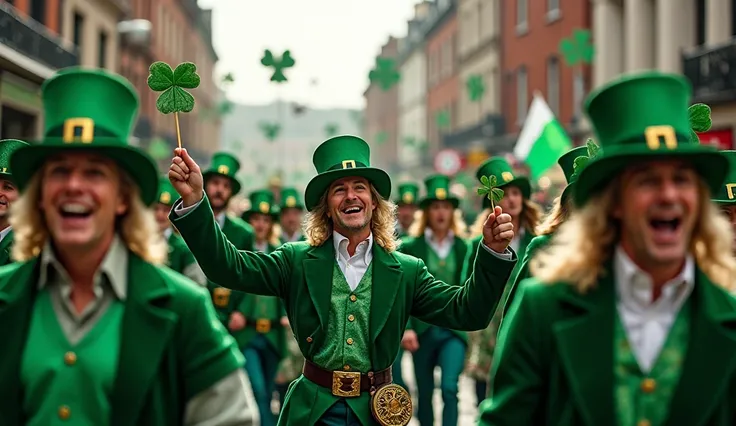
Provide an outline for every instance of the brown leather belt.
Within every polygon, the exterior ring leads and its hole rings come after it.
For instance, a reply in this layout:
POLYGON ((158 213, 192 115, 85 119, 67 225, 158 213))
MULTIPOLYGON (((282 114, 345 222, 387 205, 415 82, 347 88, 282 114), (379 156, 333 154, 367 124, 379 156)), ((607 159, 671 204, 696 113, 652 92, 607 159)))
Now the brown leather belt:
POLYGON ((255 327, 257 332, 260 334, 264 334, 268 333, 271 329, 280 326, 280 320, 257 319, 253 319, 247 318, 246 321, 246 327, 255 327))
POLYGON ((363 374, 357 371, 332 371, 326 370, 305 359, 303 370, 304 377, 318 385, 332 390, 332 395, 340 397, 357 397, 363 392, 370 392, 382 386, 392 383, 392 371, 391 367, 381 371, 363 374))

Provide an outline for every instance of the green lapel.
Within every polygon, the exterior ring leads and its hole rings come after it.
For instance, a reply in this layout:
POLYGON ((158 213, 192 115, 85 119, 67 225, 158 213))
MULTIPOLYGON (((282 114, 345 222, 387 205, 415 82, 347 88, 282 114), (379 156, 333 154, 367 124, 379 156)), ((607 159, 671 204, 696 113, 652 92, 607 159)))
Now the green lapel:
POLYGON ((306 283, 310 297, 316 309, 322 329, 326 334, 331 302, 332 281, 335 259, 334 247, 332 238, 328 238, 326 242, 319 246, 310 248, 303 263, 305 271, 306 283))
POLYGON ((429 245, 426 240, 425 234, 423 234, 415 238, 413 238, 411 250, 411 255, 418 258, 423 260, 426 264, 426 260, 428 257, 429 245))
POLYGON ((10 252, 12 246, 14 234, 12 228, 5 237, 0 242, 0 266, 12 263, 10 252))
MULTIPOLYGON (((371 294, 370 323, 369 327, 371 343, 375 342, 378 336, 383 329, 393 308, 399 289, 402 288, 402 274, 401 265, 395 257, 376 244, 374 239, 373 250, 372 271, 373 277, 371 286, 371 294)), ((375 360, 373 360, 374 365, 377 365, 375 360)))
POLYGON ((178 320, 178 315, 166 309, 166 301, 172 294, 172 290, 155 266, 146 263, 136 255, 129 253, 129 268, 128 293, 123 318, 120 357, 116 379, 111 398, 112 426, 133 425, 143 408, 152 383, 161 365, 161 360, 178 320))
POLYGON ((733 355, 736 351, 736 304, 727 293, 712 283, 702 272, 698 270, 695 288, 691 296, 693 308, 690 337, 686 357, 683 363, 681 377, 670 404, 670 412, 664 426, 705 424, 708 417, 714 414, 713 410, 717 401, 724 401, 728 398, 726 390, 729 382, 733 379, 735 364, 733 355))
POLYGON ((615 316, 615 295, 610 263, 603 278, 599 280, 596 287, 585 294, 578 293, 572 288, 563 288, 560 302, 562 319, 553 325, 554 332, 563 369, 570 384, 571 393, 586 425, 605 426, 614 426, 615 419, 613 385, 613 328, 615 316))

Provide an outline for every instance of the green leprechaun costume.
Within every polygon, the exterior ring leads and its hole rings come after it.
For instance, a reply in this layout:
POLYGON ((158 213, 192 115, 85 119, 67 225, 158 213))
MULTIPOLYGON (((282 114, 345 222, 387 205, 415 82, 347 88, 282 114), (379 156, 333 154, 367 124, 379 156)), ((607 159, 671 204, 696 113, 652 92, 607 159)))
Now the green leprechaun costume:
MULTIPOLYGON (((206 284, 206 278, 201 271, 183 239, 179 235, 177 231, 171 226, 164 230, 163 235, 167 242, 169 248, 167 260, 167 265, 173 270, 186 276, 196 282, 202 284, 206 284)), ((157 201, 160 205, 165 206, 170 209, 177 195, 178 195, 167 177, 161 177, 159 180, 159 185, 157 201)))
MULTIPOLYGON (((94 284, 95 301, 86 305, 84 317, 76 316, 70 294, 77 290, 62 265, 74 263, 57 259, 51 230, 60 225, 40 223, 47 213, 39 212, 38 226, 48 227, 44 235, 50 235, 38 256, 0 269, 0 322, 5 325, 0 345, 0 418, 5 426, 88 425, 150 426, 213 423, 250 424, 251 417, 242 403, 243 359, 234 342, 216 320, 205 290, 179 274, 145 261, 129 248, 123 236, 115 236, 102 262, 94 284), (213 394, 222 399, 226 389, 233 390, 226 397, 234 407, 222 410, 223 401, 213 399, 213 394)), ((148 155, 128 143, 138 109, 138 99, 133 86, 121 77, 99 70, 67 68, 54 75, 43 83, 44 137, 40 143, 18 148, 9 159, 14 179, 25 197, 35 197, 48 187, 67 185, 73 172, 76 192, 88 196, 93 186, 106 179, 108 161, 112 160, 138 192, 140 202, 126 205, 141 214, 157 200, 158 170, 148 155), (87 153, 98 155, 106 161, 101 170, 89 165, 87 153), (53 159, 53 169, 44 167, 53 159)), ((92 212, 92 220, 100 221, 105 212, 92 212)), ((98 201, 107 206, 118 202, 108 199, 98 201)), ((121 222, 130 218, 124 213, 120 214, 121 222)))
POLYGON ((398 188, 398 194, 395 202, 398 208, 397 235, 401 238, 407 237, 409 228, 413 220, 414 213, 418 207, 419 195, 419 185, 412 182, 407 182, 399 185, 398 188))
MULTIPOLYGON (((341 241, 347 238, 333 232, 322 244, 312 246, 308 242, 288 243, 269 254, 249 251, 239 251, 225 238, 216 225, 206 197, 201 202, 185 207, 178 201, 171 217, 209 277, 241 291, 256 294, 277 296, 283 300, 295 336, 306 359, 304 374, 291 385, 279 421, 280 425, 303 426, 316 425, 379 424, 371 413, 371 389, 377 390, 374 407, 378 418, 405 425, 410 415, 410 400, 406 392, 397 393, 395 385, 390 385, 390 367, 396 357, 402 336, 410 316, 441 327, 462 330, 480 329, 486 326, 515 262, 511 251, 496 255, 485 245, 478 250, 478 260, 469 280, 462 286, 445 283, 434 278, 419 259, 383 248, 384 243, 371 236, 361 244, 368 249, 351 258, 341 241), (362 272, 362 276, 347 272, 347 264, 362 272), (390 400, 392 405, 398 411, 387 411, 390 400)), ((311 212, 319 206, 331 184, 340 178, 361 177, 367 179, 384 200, 390 196, 391 182, 386 172, 370 166, 370 149, 366 142, 355 136, 338 136, 325 141, 315 151, 313 161, 318 174, 309 182, 305 195, 305 205, 311 212)))
MULTIPOLYGON (((701 269, 701 261, 686 256, 681 273, 662 288, 662 294, 652 304, 652 278, 635 264, 616 240, 603 248, 608 257, 603 265, 580 264, 582 269, 603 266, 596 284, 581 292, 575 282, 542 282, 536 277, 522 282, 499 334, 491 398, 482 403, 479 425, 523 425, 556 424, 600 426, 637 425, 668 426, 690 425, 715 426, 735 424, 736 372, 732 366, 736 345, 736 301, 701 269)), ((630 192, 641 204, 648 194, 667 185, 670 195, 660 203, 673 203, 677 184, 692 194, 692 179, 677 174, 674 163, 641 163, 647 161, 674 160, 692 168, 711 193, 719 190, 729 167, 727 159, 715 150, 690 139, 687 111, 691 86, 679 75, 645 73, 623 77, 592 92, 585 105, 602 151, 582 170, 574 187, 574 200, 578 207, 592 209, 606 197, 619 196, 625 203, 630 192), (621 188, 621 196, 611 184, 622 178, 625 171, 635 173, 621 188)), ((563 255, 569 243, 552 240, 555 248, 563 255)), ((605 243, 590 235, 591 247, 605 243)), ((576 275, 580 271, 565 269, 559 273, 576 275)), ((589 223, 576 216, 575 224, 589 223)), ((733 285, 728 279, 720 285, 733 285)), ((688 214, 700 215, 700 210, 688 214)))
MULTIPOLYGON (((17 191, 10 165, 10 157, 17 149, 29 145, 21 140, 10 139, 0 140, 0 184, 10 186, 6 189, 12 191, 17 191)), ((0 219, 0 224, 4 225, 0 231, 0 265, 6 265, 12 262, 11 252, 13 241, 13 231, 8 221, 11 204, 11 200, 5 197, 5 214, 0 219)))
MULTIPOLYGON (((712 197, 712 201, 717 204, 731 225, 736 233, 736 151, 730 150, 722 151, 722 154, 729 160, 729 173, 723 183, 718 190, 712 197)), ((732 250, 736 255, 736 241, 734 241, 732 250)))
POLYGON ((282 232, 281 239, 282 243, 301 241, 307 240, 301 231, 301 216, 304 210, 304 206, 299 193, 295 188, 287 187, 281 190, 280 206, 279 207, 282 232), (295 221, 295 228, 290 235, 287 229, 289 224, 285 223, 287 216, 292 213, 297 214, 299 218, 298 225, 295 221))

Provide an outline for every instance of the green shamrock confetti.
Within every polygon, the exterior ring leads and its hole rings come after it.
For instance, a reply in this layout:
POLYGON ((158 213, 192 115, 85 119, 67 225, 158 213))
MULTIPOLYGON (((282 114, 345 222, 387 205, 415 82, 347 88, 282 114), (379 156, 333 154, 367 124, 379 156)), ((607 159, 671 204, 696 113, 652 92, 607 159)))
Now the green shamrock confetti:
POLYGON ((227 85, 232 83, 235 81, 234 76, 232 73, 227 73, 222 79, 222 83, 227 85))
POLYGON ((417 138, 412 136, 407 136, 402 139, 403 144, 408 147, 413 147, 415 146, 417 142, 417 138))
POLYGON ((279 83, 286 82, 287 78, 284 73, 285 70, 294 66, 295 66, 295 61, 292 57, 289 50, 284 51, 283 55, 277 60, 269 49, 265 49, 263 58, 261 60, 262 65, 273 68, 273 73, 270 80, 279 83))
POLYGON ((383 131, 376 133, 375 139, 376 143, 380 145, 384 144, 388 139, 388 133, 384 131, 383 131))
POLYGON ((269 142, 273 142, 277 138, 279 134, 282 126, 278 123, 260 122, 259 127, 261 131, 269 142))
POLYGON ((471 102, 477 102, 481 100, 485 92, 485 84, 482 75, 477 74, 469 76, 466 82, 466 90, 467 88, 469 98, 471 102))
POLYGON ((338 131, 339 131, 339 127, 337 124, 333 123, 328 123, 325 127, 324 129, 326 137, 329 138, 337 135, 338 131))
POLYGON ((591 42, 591 35, 589 30, 579 29, 575 29, 570 37, 562 39, 559 45, 559 51, 563 56, 568 65, 573 66, 580 64, 591 64, 595 53, 594 48, 591 42))
POLYGON ((233 112, 234 105, 233 103, 226 99, 219 103, 217 107, 219 117, 220 116, 224 116, 229 114, 233 112))
POLYGON ((505 192, 501 189, 496 187, 497 185, 497 179, 495 175, 489 176, 481 176, 481 187, 477 189, 478 195, 486 195, 491 202, 491 208, 495 210, 495 205, 499 203, 503 198, 505 192))
POLYGON ((162 92, 157 99, 156 106, 159 111, 164 114, 183 112, 191 112, 194 107, 195 101, 193 96, 184 89, 196 89, 200 83, 200 77, 196 72, 196 65, 190 62, 185 62, 180 64, 173 70, 167 63, 159 61, 152 64, 149 69, 150 74, 147 80, 148 85, 153 91, 162 92))
POLYGON ((700 142, 697 133, 701 133, 709 131, 712 125, 711 113, 711 109, 708 105, 701 103, 696 103, 688 108, 689 120, 691 129, 690 136, 691 142, 696 143, 700 142))
POLYGON ((373 83, 378 84, 382 91, 389 91, 400 79, 400 73, 398 72, 395 60, 391 58, 386 58, 378 57, 376 60, 376 65, 369 73, 369 80, 373 83))
POLYGON ((442 110, 437 112, 435 116, 435 120, 437 128, 441 130, 448 129, 450 126, 450 115, 448 110, 442 110))
POLYGON ((600 147, 589 137, 586 142, 587 154, 586 156, 580 156, 575 158, 573 165, 573 177, 577 177, 581 171, 585 168, 590 161, 594 159, 599 155, 600 151, 600 147))
POLYGON ((164 139, 159 137, 154 137, 151 141, 148 148, 148 152, 154 160, 162 160, 171 157, 172 151, 168 144, 164 139))

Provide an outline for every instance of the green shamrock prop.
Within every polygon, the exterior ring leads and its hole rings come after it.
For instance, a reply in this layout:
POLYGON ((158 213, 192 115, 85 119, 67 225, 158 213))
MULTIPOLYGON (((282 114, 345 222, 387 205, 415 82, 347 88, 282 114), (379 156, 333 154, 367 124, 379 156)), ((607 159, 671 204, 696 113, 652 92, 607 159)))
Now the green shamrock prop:
POLYGON ((591 42, 591 35, 589 30, 575 29, 571 37, 565 38, 560 41, 559 49, 565 60, 570 66, 574 66, 578 64, 589 64, 592 62, 594 55, 594 48, 591 42))
POLYGON ((477 189, 478 195, 486 195, 491 202, 491 208, 495 210, 495 205, 503 199, 504 193, 502 189, 496 187, 497 185, 497 179, 495 175, 491 175, 490 177, 486 176, 481 176, 481 187, 477 189))
POLYGON ((337 135, 339 127, 337 124, 333 123, 329 123, 325 126, 324 130, 327 138, 333 137, 333 136, 337 135))
POLYGON ((445 110, 441 110, 443 111, 439 111, 435 116, 435 119, 437 128, 441 130, 446 129, 450 127, 450 118, 449 111, 445 110))
POLYGON ((382 91, 389 91, 400 79, 400 74, 396 68, 396 63, 394 59, 377 57, 376 60, 376 65, 369 73, 369 79, 371 83, 378 84, 382 91))
POLYGON ((701 133, 709 131, 712 125, 711 113, 711 109, 708 105, 701 103, 697 103, 688 108, 690 127, 691 125, 691 132, 690 137, 692 142, 699 143, 699 139, 697 133, 701 133))
POLYGON ((577 176, 589 162, 593 159, 600 153, 600 149, 598 145, 594 143, 593 139, 590 138, 586 140, 587 156, 579 156, 574 159, 573 168, 573 176, 577 176))
POLYGON ((376 133, 375 139, 377 144, 381 145, 387 141, 388 137, 388 133, 384 131, 383 131, 376 133))
POLYGON ((157 137, 152 139, 149 145, 148 149, 148 153, 156 160, 162 160, 170 157, 171 153, 169 146, 163 138, 157 137))
POLYGON ((196 71, 196 64, 189 62, 185 62, 178 65, 174 70, 165 62, 158 61, 153 63, 149 68, 149 75, 147 81, 149 88, 157 92, 162 92, 157 99, 156 106, 159 111, 164 114, 174 113, 176 125, 178 146, 181 148, 181 139, 178 112, 190 112, 194 109, 195 100, 193 96, 184 89, 196 89, 200 83, 200 78, 196 71))
POLYGON ((263 58, 261 60, 262 65, 273 68, 273 73, 270 80, 279 83, 288 81, 283 71, 294 66, 295 66, 295 61, 292 57, 289 50, 284 51, 283 55, 277 60, 269 49, 265 49, 263 58))
POLYGON ((275 123, 261 122, 259 126, 262 132, 266 138, 269 142, 273 142, 277 138, 279 134, 281 129, 281 125, 279 123, 275 123))
POLYGON ((477 102, 481 100, 485 92, 485 85, 481 74, 477 74, 475 75, 471 75, 466 81, 466 86, 468 93, 469 98, 471 102, 477 102))

